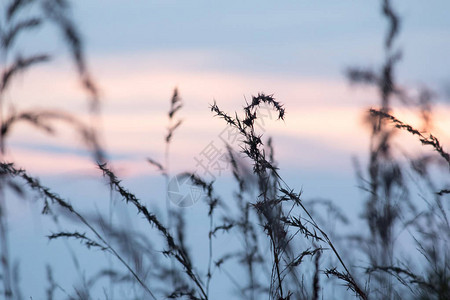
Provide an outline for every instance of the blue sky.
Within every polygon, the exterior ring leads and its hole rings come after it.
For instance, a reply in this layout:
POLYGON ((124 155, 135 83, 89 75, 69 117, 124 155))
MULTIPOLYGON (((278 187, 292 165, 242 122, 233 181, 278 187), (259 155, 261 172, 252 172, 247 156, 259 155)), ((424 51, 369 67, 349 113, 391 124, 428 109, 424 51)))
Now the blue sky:
MULTIPOLYGON (((213 53, 219 57, 212 65, 206 64, 197 67, 239 71, 292 74, 311 76, 341 77, 342 68, 349 64, 370 63, 376 64, 382 57, 382 41, 386 26, 377 1, 364 2, 348 1, 343 2, 329 1, 314 2, 310 1, 285 1, 279 4, 268 1, 223 2, 197 1, 181 3, 177 1, 138 1, 131 5, 124 5, 120 0, 104 3, 81 1, 75 6, 75 12, 81 22, 90 55, 138 54, 165 51, 205 51, 213 53)), ((420 80, 427 80, 429 76, 444 77, 435 79, 444 79, 449 75, 437 67, 424 76, 424 60, 436 67, 445 57, 449 44, 447 30, 450 24, 446 14, 449 4, 444 1, 435 1, 432 6, 420 1, 398 1, 397 6, 404 21, 399 46, 406 49, 403 70, 407 67, 408 80, 419 80, 413 77, 419 75, 420 80), (432 57, 424 55, 433 52, 432 57)))
MULTIPOLYGON (((364 163, 369 143, 367 129, 361 126, 364 110, 378 102, 375 89, 352 88, 346 81, 344 71, 350 66, 365 66, 378 69, 384 58, 383 45, 386 23, 381 16, 379 1, 285 1, 281 3, 270 1, 132 1, 86 1, 73 2, 73 15, 81 30, 91 73, 100 88, 102 100, 102 139, 118 172, 142 197, 148 204, 161 209, 163 190, 150 197, 150 191, 163 185, 157 172, 144 162, 146 157, 163 161, 168 105, 174 86, 178 87, 185 106, 179 113, 185 122, 175 134, 171 154, 172 171, 195 170, 195 157, 211 141, 216 140, 225 124, 211 115, 208 106, 215 100, 228 112, 239 110, 247 99, 259 92, 273 93, 278 100, 285 104, 287 114, 285 122, 268 121, 265 135, 273 137, 281 172, 293 188, 302 189, 306 198, 327 197, 346 208, 353 217, 359 214, 363 197, 357 187, 351 158, 357 155, 364 163)), ((108 194, 97 190, 103 185, 88 156, 69 128, 61 128, 59 135, 51 139, 25 126, 18 128, 11 139, 8 157, 40 177, 57 191, 86 207, 108 194)), ((417 1, 394 1, 403 20, 400 36, 395 45, 405 53, 396 73, 400 83, 410 86, 428 85, 440 92, 445 84, 450 82, 449 60, 450 46, 450 2, 442 0, 432 2, 417 1)), ((64 46, 53 29, 47 28, 23 39, 17 46, 25 52, 46 48, 56 56, 54 62, 25 74, 7 95, 9 100, 24 99, 18 107, 59 107, 86 117, 85 94, 79 89, 73 69, 64 46)), ((32 247, 37 235, 48 235, 48 229, 44 227, 27 232, 27 226, 36 227, 34 221, 22 223, 23 218, 34 218, 36 207, 13 204, 11 222, 24 237, 13 242, 19 248, 32 247)), ((445 95, 441 94, 436 111, 436 129, 445 145, 450 145, 449 121, 445 95)), ((40 274, 24 273, 23 288, 31 294, 39 287, 40 274)), ((397 113, 413 123, 418 121, 413 112, 399 107, 397 113)), ((229 190, 229 174, 217 181, 225 190, 229 190)), ((398 140, 418 148, 416 140, 400 136, 398 140)), ((44 239, 39 239, 43 258, 48 248, 44 239)), ((188 210, 194 215, 198 214, 194 207, 188 210)))

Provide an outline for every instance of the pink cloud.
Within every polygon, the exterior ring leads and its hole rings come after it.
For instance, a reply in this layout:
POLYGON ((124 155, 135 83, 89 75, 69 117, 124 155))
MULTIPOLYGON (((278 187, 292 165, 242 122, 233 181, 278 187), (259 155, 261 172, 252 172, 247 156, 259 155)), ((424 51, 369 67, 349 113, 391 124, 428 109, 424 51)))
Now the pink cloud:
MULTIPOLYGON (((167 54, 158 53, 146 56, 126 57, 119 61, 113 57, 94 59, 93 64, 103 96, 103 111, 101 119, 102 139, 108 151, 115 154, 122 154, 123 158, 119 162, 126 172, 135 174, 149 171, 148 166, 142 163, 146 157, 162 160, 167 122, 167 112, 173 88, 178 87, 185 106, 178 115, 185 121, 175 134, 171 151, 174 169, 179 170, 196 168, 194 158, 210 141, 218 140, 218 135, 225 127, 225 123, 212 115, 208 107, 215 99, 221 108, 232 114, 244 105, 244 96, 248 99, 259 92, 271 93, 286 106, 286 121, 268 120, 264 128, 266 136, 280 137, 279 161, 293 161, 300 156, 310 158, 307 162, 325 167, 329 161, 318 155, 329 157, 336 153, 343 153, 364 155, 368 148, 368 129, 362 126, 363 111, 376 102, 377 94, 373 89, 355 89, 349 86, 344 79, 336 80, 265 74, 233 73, 216 70, 200 70, 195 66, 201 63, 202 58, 211 59, 206 53, 184 54, 178 65, 173 53, 167 54), (324 148, 320 151, 310 149, 309 141, 324 148)), ((45 107, 54 106, 79 113, 84 111, 85 98, 70 70, 54 67, 44 70, 40 69, 25 76, 20 84, 16 84, 9 96, 9 100, 26 99, 24 105, 45 107)), ((15 157, 27 167, 40 172, 57 173, 90 165, 89 159, 66 154, 45 153, 29 149, 12 149, 15 157)), ((20 127, 14 134, 13 141, 35 143, 45 142, 55 145, 80 146, 69 128, 61 128, 59 137, 50 139, 27 127, 20 127)), ((450 140, 444 131, 450 127, 448 118, 449 108, 441 105, 436 111, 436 135, 441 135, 444 143, 448 144, 450 140)), ((419 122, 411 112, 396 110, 400 119, 418 126, 419 122)), ((414 144, 414 140, 402 135, 398 141, 414 144)), ((83 119, 88 117, 82 112, 83 119)))

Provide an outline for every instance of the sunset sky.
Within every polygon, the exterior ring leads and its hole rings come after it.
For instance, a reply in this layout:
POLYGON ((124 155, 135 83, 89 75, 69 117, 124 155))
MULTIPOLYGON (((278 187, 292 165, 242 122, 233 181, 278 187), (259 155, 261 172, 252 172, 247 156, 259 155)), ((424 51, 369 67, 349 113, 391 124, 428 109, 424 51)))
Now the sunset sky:
MULTIPOLYGON (((100 135, 112 165, 150 206, 164 205, 164 200, 150 194, 149 190, 158 187, 162 190, 155 194, 164 197, 160 176, 155 168, 146 162, 147 157, 164 163, 164 139, 167 129, 167 113, 173 90, 176 86, 184 105, 177 115, 184 122, 174 135, 170 151, 170 166, 172 173, 198 170, 195 159, 211 141, 224 150, 219 135, 226 127, 225 122, 214 116, 208 107, 215 101, 226 113, 240 112, 246 100, 261 92, 273 95, 286 109, 286 121, 276 120, 275 111, 263 128, 264 137, 272 137, 281 173, 293 188, 302 189, 306 198, 329 197, 358 214, 364 194, 357 188, 352 161, 357 156, 364 166, 369 148, 369 129, 363 126, 365 110, 378 104, 378 92, 373 88, 349 85, 344 71, 351 66, 369 67, 378 70, 384 59, 383 44, 387 23, 381 15, 379 1, 285 1, 278 3, 271 1, 133 1, 132 5, 123 1, 73 1, 73 15, 84 39, 86 55, 90 72, 99 87, 101 96, 100 135)), ((394 1, 402 19, 400 36, 394 46, 403 51, 403 57, 395 73, 399 83, 412 88, 428 86, 437 92, 434 131, 446 148, 450 149, 450 73, 449 64, 450 42, 450 2, 445 0, 429 2, 416 1, 394 1)), ((49 137, 24 124, 16 127, 9 141, 8 159, 38 176, 58 192, 71 198, 86 197, 83 201, 106 195, 95 190, 98 186, 106 187, 74 132, 67 127, 61 127, 57 136, 49 137)), ((6 99, 18 108, 59 108, 87 118, 87 96, 80 88, 75 70, 64 45, 54 28, 49 27, 29 35, 24 35, 16 48, 30 54, 36 49, 48 50, 54 57, 52 63, 39 66, 20 76, 6 95, 6 99)), ((35 214, 24 209, 23 203, 11 206, 11 226, 27 227, 21 222, 23 216, 35 214)), ((417 114, 409 109, 396 107, 394 111, 400 119, 420 127, 417 114)), ((410 151, 420 148, 419 141, 400 133, 397 141, 410 151)), ((219 185, 228 187, 230 174, 226 173, 217 179, 219 185)), ((40 234, 49 234, 44 227, 35 231, 40 234)))
MULTIPOLYGON (((132 7, 117 1, 100 2, 80 1, 74 4, 73 12, 83 37, 91 73, 100 88, 102 104, 102 133, 108 154, 118 158, 128 172, 149 172, 148 168, 139 162, 147 156, 162 160, 163 140, 167 124, 166 114, 174 87, 178 87, 184 106, 179 115, 185 121, 175 136, 172 151, 173 166, 179 166, 179 171, 190 167, 188 158, 198 153, 221 132, 224 123, 212 117, 209 106, 214 100, 227 112, 239 111, 247 99, 261 92, 272 95, 286 106, 286 121, 270 124, 265 134, 274 138, 280 164, 289 161, 289 166, 335 168, 329 154, 349 161, 351 155, 364 152, 367 147, 366 129, 360 126, 364 110, 377 104, 377 90, 349 85, 343 74, 347 67, 358 66, 379 69, 383 59, 383 40, 387 24, 381 16, 378 3, 336 3, 330 0, 318 4, 307 1, 288 1, 282 4, 275 4, 268 1, 213 4, 207 1, 180 3, 176 1, 137 1, 132 7)), ((417 1, 413 3, 398 3, 398 9, 403 19, 401 35, 396 45, 405 54, 396 71, 399 83, 414 87, 429 86, 440 93, 436 130, 448 129, 445 101, 445 87, 449 82, 448 68, 442 62, 447 60, 450 47, 448 28, 450 23, 445 13, 448 3, 441 1, 442 10, 417 1)), ((18 81, 7 96, 19 107, 55 107, 85 115, 85 95, 79 88, 75 73, 57 33, 50 29, 40 31, 22 40, 21 46, 31 49, 46 49, 55 56, 54 62, 29 72, 18 81)), ((25 127, 16 130, 11 142, 16 154, 27 152, 25 166, 44 172, 58 172, 59 164, 47 165, 44 171, 38 165, 46 155, 66 161, 66 157, 71 157, 70 164, 78 164, 79 154, 68 146, 74 137, 46 139, 25 127)), ((444 140, 449 137, 439 130, 444 140)))

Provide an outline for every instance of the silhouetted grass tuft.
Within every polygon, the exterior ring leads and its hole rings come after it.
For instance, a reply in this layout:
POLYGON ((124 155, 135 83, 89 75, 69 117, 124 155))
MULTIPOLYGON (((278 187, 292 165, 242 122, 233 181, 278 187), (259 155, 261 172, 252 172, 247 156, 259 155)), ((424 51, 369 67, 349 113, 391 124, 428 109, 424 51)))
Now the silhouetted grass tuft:
POLYGON ((450 165, 450 154, 444 151, 439 141, 436 137, 431 134, 427 137, 423 135, 420 131, 414 128, 410 125, 404 123, 388 113, 372 109, 370 111, 371 115, 376 117, 385 118, 389 120, 394 124, 396 128, 403 129, 419 137, 419 139, 423 145, 429 145, 433 147, 435 151, 437 151, 446 162, 450 165))

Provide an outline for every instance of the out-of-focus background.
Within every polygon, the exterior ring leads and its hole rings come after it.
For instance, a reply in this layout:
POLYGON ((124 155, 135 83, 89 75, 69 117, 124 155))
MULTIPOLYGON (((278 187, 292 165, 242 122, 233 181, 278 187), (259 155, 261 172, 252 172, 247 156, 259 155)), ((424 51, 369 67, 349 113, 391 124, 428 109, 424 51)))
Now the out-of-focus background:
MULTIPOLYGON (((225 147, 220 137, 226 127, 225 122, 211 114, 210 105, 215 102, 227 113, 239 112, 252 95, 260 93, 272 94, 286 109, 285 121, 276 120, 276 113, 268 111, 261 128, 264 138, 272 136, 276 160, 284 179, 291 187, 302 191, 305 199, 328 198, 341 206, 351 218, 356 220, 362 209, 364 195, 357 185, 353 160, 356 156, 362 164, 368 160, 369 128, 363 124, 367 110, 378 105, 380 96, 375 88, 351 85, 344 73, 349 67, 360 66, 379 70, 385 58, 384 43, 387 26, 378 1, 361 2, 311 1, 243 1, 226 2, 192 1, 73 1, 72 16, 81 33, 90 74, 99 87, 101 106, 98 120, 100 139, 110 161, 117 173, 143 201, 163 214, 166 198, 163 178, 147 158, 164 163, 165 137, 167 130, 167 114, 174 88, 178 90, 184 106, 176 115, 184 121, 174 134, 169 157, 171 175, 187 170, 203 173, 196 160, 211 142, 224 152, 225 147)), ((450 3, 444 0, 431 3, 418 1, 395 1, 394 5, 402 19, 399 37, 394 46, 403 52, 402 58, 395 71, 397 82, 405 86, 418 87, 426 86, 436 91, 432 132, 439 137, 444 146, 450 146, 449 58, 450 48, 450 3)), ((48 136, 24 124, 16 126, 7 143, 6 159, 40 177, 44 183, 82 207, 92 205, 102 211, 110 201, 108 190, 89 154, 71 128, 62 126, 55 136, 48 136)), ((81 88, 71 59, 54 28, 44 27, 22 37, 15 47, 25 53, 41 49, 55 55, 52 61, 32 69, 19 77, 3 97, 6 103, 14 103, 16 109, 39 107, 64 109, 89 120, 85 93, 81 88)), ((46 261, 63 256, 64 247, 56 242, 48 244, 44 237, 49 232, 34 205, 19 201, 8 204, 12 255, 27 270, 21 274, 25 298, 40 299, 41 278, 46 261)), ((399 118, 413 125, 421 124, 415 111, 394 104, 394 111, 399 118)), ((406 135, 399 135, 397 141, 408 151, 422 151, 418 141, 406 135)), ((217 186, 227 192, 232 188, 230 171, 225 170, 216 176, 217 186)), ((80 257, 81 266, 90 262, 89 254, 80 257)), ((195 214, 196 204, 184 210, 195 214)), ((70 289, 70 279, 60 279, 70 289)), ((71 269, 68 263, 63 269, 71 269)))

